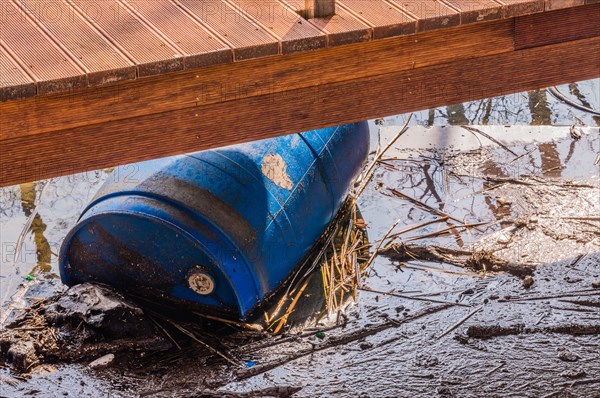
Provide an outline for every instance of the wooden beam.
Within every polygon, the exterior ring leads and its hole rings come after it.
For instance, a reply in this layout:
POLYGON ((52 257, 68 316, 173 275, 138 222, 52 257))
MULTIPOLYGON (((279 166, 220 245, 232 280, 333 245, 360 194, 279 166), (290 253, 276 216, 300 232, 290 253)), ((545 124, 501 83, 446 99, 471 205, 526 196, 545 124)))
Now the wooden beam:
POLYGON ((336 0, 305 0, 305 7, 304 12, 305 18, 309 19, 318 18, 325 18, 330 17, 334 15, 336 11, 336 0))
POLYGON ((340 81, 332 83, 261 95, 119 120, 3 140, 0 161, 0 185, 7 185, 171 155, 310 129, 401 113, 552 85, 593 78, 600 76, 600 37, 596 37, 452 61, 447 63, 340 81))
POLYGON ((592 37, 596 36, 600 34, 600 3, 591 6, 570 8, 529 15, 515 19, 515 48, 519 49, 524 48, 550 44, 571 40, 592 37))

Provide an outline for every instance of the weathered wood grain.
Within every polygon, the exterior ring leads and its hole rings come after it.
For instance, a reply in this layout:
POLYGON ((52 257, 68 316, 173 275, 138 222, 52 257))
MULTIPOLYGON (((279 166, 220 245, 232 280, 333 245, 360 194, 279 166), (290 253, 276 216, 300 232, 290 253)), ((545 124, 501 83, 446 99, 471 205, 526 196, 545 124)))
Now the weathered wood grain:
POLYGON ((233 62, 233 53, 232 49, 202 25, 190 17, 172 2, 164 1, 132 0, 118 0, 153 29, 160 34, 163 39, 169 42, 181 52, 184 58, 184 69, 191 69, 225 63, 233 62))
MULTIPOLYGON (((369 26, 361 21, 343 8, 336 5, 335 11, 335 15, 327 17, 318 17, 312 18, 308 21, 328 36, 328 46, 336 46, 367 41, 372 38, 372 31, 369 26)), ((305 5, 304 0, 280 0, 301 15, 305 5)))
POLYGON ((553 11, 519 17, 515 19, 515 47, 518 49, 538 46, 571 40, 596 36, 600 35, 600 2, 596 4, 553 11))
POLYGON ((460 14, 461 24, 473 23, 502 18, 502 3, 492 0, 441 0, 445 3, 457 10, 460 14))
POLYGON ((33 81, 12 59, 0 45, 0 101, 5 101, 11 99, 29 97, 35 95, 35 86, 33 81))
POLYGON ((32 19, 11 1, 2 1, 0 17, 0 45, 4 47, 7 53, 33 78, 37 85, 37 93, 46 94, 57 92, 63 92, 87 86, 87 77, 83 69, 39 28, 32 19))
POLYGON ((504 17, 513 17, 543 12, 544 10, 544 0, 496 0, 504 5, 503 13, 504 17))
POLYGON ((416 19, 403 12, 398 8, 389 3, 384 0, 338 0, 339 5, 370 26, 373 30, 373 38, 377 39, 416 33, 416 19))
POLYGON ((325 34, 321 32, 292 9, 284 4, 276 0, 226 0, 234 6, 237 11, 261 26, 266 31, 272 32, 280 41, 282 46, 281 50, 284 54, 293 52, 313 50, 326 47, 327 43, 327 38, 325 34))
MULTIPOLYGON (((91 24, 108 40, 137 65, 138 76, 149 76, 183 70, 183 55, 175 48, 161 38, 156 32, 151 29, 119 2, 115 0, 66 0, 91 24)), ((61 22, 66 25, 69 21, 61 22)))
POLYGON ((56 43, 60 43, 71 58, 87 73, 89 85, 100 85, 123 80, 131 80, 136 78, 136 70, 133 63, 120 53, 118 49, 97 32, 91 25, 77 15, 77 11, 64 2, 55 2, 49 3, 45 0, 14 0, 20 6, 22 11, 30 15, 32 20, 56 43))
POLYGON ((76 128, 1 141, 4 155, 0 159, 0 186, 26 181, 209 148, 303 130, 401 113, 546 86, 597 77, 600 58, 600 37, 585 39, 456 61, 444 64, 425 67, 277 93, 244 98, 231 102, 213 104, 76 128), (577 68, 564 66, 576 64, 577 68))
POLYGON ((191 16, 204 24, 219 35, 220 39, 229 44, 234 50, 234 56, 236 60, 241 60, 279 54, 279 42, 277 38, 254 23, 243 15, 236 12, 235 7, 228 3, 220 0, 205 0, 201 1, 193 0, 176 0, 176 3, 191 16))
POLYGON ((388 0, 390 3, 395 4, 410 15, 414 16, 417 20, 417 31, 420 32, 435 29, 445 28, 458 25, 460 24, 460 15, 458 11, 438 0, 388 0))
POLYGON ((554 10, 573 7, 582 5, 587 4, 585 0, 545 0, 545 10, 554 10))

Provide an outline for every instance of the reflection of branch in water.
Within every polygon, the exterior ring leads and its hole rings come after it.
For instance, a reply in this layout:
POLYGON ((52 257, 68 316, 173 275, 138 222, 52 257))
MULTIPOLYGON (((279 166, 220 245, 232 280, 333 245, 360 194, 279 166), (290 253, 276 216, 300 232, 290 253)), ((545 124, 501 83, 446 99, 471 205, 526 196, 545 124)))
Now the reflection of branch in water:
POLYGON ((435 109, 429 109, 428 112, 428 118, 427 125, 432 127, 435 121, 435 109))
MULTIPOLYGON (((568 105, 579 110, 598 116, 600 116, 600 112, 593 109, 589 105, 585 99, 581 94, 577 88, 575 92, 580 93, 578 99, 582 100, 579 97, 583 97, 585 102, 588 105, 582 105, 575 102, 565 96, 555 87, 551 87, 547 89, 554 97, 568 105)), ((573 91, 570 92, 574 93, 573 91)))
MULTIPOLYGON (((505 205, 493 199, 490 195, 486 193, 483 197, 486 204, 494 216, 497 220, 501 220, 510 215, 511 213, 511 207, 509 203, 505 205)), ((485 168, 486 174, 492 174, 498 177, 508 178, 508 174, 492 159, 487 159, 484 164, 485 168)), ((482 193, 488 192, 493 189, 503 184, 503 183, 496 184, 491 186, 485 183, 482 185, 487 188, 482 191, 482 193)))
POLYGON ((46 182, 43 188, 40 190, 38 199, 36 202, 36 196, 35 183, 20 184, 21 194, 21 205, 24 213, 31 221, 24 229, 24 233, 32 231, 36 248, 36 257, 37 263, 30 273, 33 275, 39 272, 45 273, 51 271, 51 249, 48 241, 44 234, 47 227, 37 210, 44 190, 48 183, 46 182))
MULTIPOLYGON (((422 201, 427 193, 430 192, 435 199, 439 205, 441 210, 443 211, 444 201, 438 193, 436 185, 433 179, 429 173, 429 169, 431 168, 431 165, 427 163, 421 166, 423 173, 426 185, 426 190, 425 188, 424 193, 420 198, 422 201)), ((433 170, 432 174, 435 174, 437 171, 437 165, 433 170)))
POLYGON ((570 161, 574 153, 575 147, 577 142, 576 140, 572 140, 569 147, 569 150, 564 162, 565 165, 569 164, 570 161))
MULTIPOLYGON (((432 177, 430 176, 429 172, 430 164, 426 164, 422 166, 423 174, 424 174, 427 188, 426 193, 428 189, 439 204, 439 210, 444 211, 445 207, 445 202, 438 193, 436 185, 432 177)), ((458 230, 453 228, 449 231, 454 237, 457 245, 460 247, 464 247, 464 242, 461 235, 458 230)), ((437 171, 438 167, 436 166, 432 174, 434 175, 437 171)), ((447 222, 448 227, 453 225, 451 223, 447 222)), ((425 195, 423 195, 422 200, 425 195)))
POLYGON ((560 157, 556 147, 556 143, 553 142, 549 143, 539 144, 539 149, 541 161, 541 168, 542 172, 545 177, 550 177, 557 178, 562 175, 562 165, 560 157))
MULTIPOLYGON (((570 84, 569 85, 569 89, 570 93, 576 96, 582 104, 588 108, 592 108, 591 104, 589 102, 581 92, 578 87, 577 83, 572 83, 570 84)), ((591 117, 595 122, 597 126, 600 126, 600 116, 595 115, 591 117)))
POLYGON ((417 199, 408 196, 394 189, 388 189, 392 194, 400 198, 405 199, 418 205, 427 210, 431 211, 439 216, 444 216, 457 222, 462 224, 464 222, 440 210, 436 209, 417 199))
MULTIPOLYGON (((48 180, 44 184, 36 198, 35 183, 21 184, 21 204, 24 214, 28 217, 27 221, 18 238, 16 245, 13 262, 16 263, 20 255, 21 248, 26 235, 30 230, 34 230, 34 239, 36 246, 36 251, 37 263, 30 273, 32 275, 40 271, 45 272, 49 272, 51 268, 50 261, 51 250, 48 241, 44 235, 46 226, 39 215, 38 211, 42 196, 49 184, 53 180, 48 180)), ((29 284, 21 284, 17 290, 12 295, 4 311, 0 313, 0 326, 1 328, 12 311, 22 299, 29 288, 29 284)))
POLYGON ((465 125, 470 124, 468 119, 466 118, 464 105, 462 103, 458 104, 454 104, 447 107, 447 118, 450 125, 465 125))
POLYGON ((550 125, 552 124, 551 120, 552 112, 548 104, 546 92, 545 90, 536 90, 528 92, 528 104, 530 112, 531 118, 531 125, 550 125))
POLYGON ((485 112, 481 120, 481 123, 484 125, 488 125, 489 123, 490 118, 492 109, 492 99, 490 98, 488 98, 486 103, 485 112))

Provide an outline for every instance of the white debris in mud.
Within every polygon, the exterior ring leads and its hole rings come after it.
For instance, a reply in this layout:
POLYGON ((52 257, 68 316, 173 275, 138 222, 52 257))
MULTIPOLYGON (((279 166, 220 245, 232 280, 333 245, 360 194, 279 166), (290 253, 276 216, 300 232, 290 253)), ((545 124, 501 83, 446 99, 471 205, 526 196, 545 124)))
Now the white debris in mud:
POLYGON ((91 368, 103 367, 108 365, 114 360, 115 356, 111 353, 112 354, 107 354, 91 362, 88 366, 91 368))

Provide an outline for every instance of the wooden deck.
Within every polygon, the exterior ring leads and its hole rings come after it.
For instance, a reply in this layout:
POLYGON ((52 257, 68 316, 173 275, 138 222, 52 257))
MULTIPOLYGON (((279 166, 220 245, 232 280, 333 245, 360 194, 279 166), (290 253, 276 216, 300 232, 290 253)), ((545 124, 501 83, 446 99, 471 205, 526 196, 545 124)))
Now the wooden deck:
POLYGON ((596 0, 337 0, 335 17, 303 19, 304 0, 0 0, 0 186, 199 150, 298 131, 390 115, 600 76, 600 2, 596 0))

